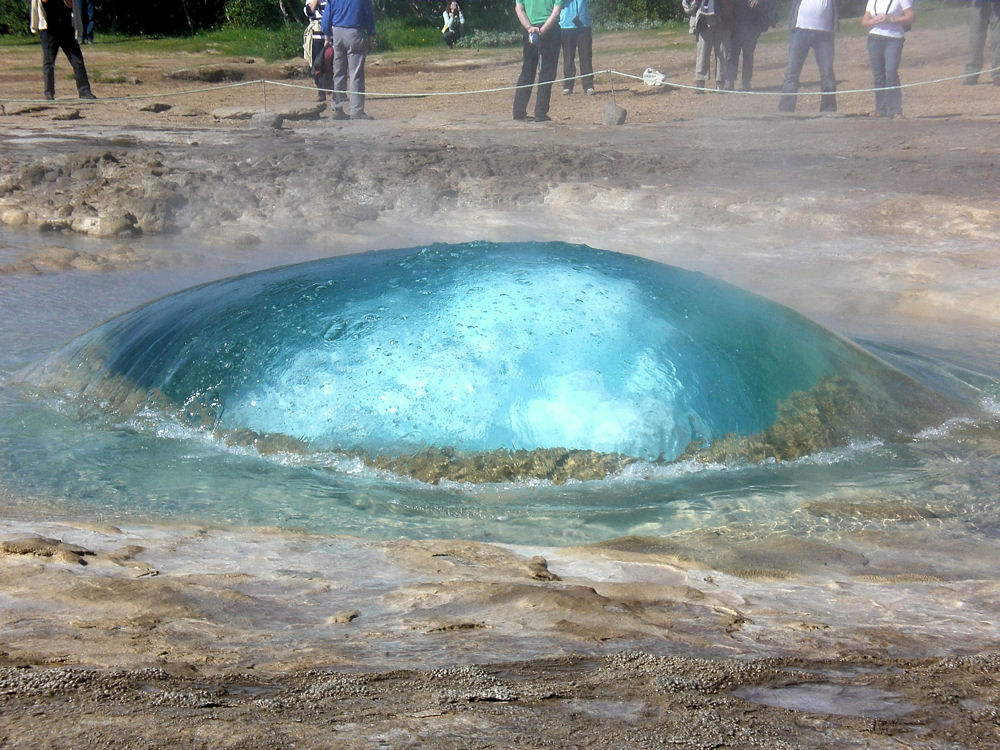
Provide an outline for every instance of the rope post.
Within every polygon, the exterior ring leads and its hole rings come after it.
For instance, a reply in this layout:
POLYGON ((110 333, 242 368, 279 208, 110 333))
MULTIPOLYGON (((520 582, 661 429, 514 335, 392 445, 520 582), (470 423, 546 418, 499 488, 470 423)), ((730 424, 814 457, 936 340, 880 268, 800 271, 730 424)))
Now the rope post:
POLYGON ((614 80, 614 76, 609 74, 609 80, 611 89, 612 99, 612 104, 617 105, 615 97, 614 80))
POLYGON ((264 112, 267 112, 266 85, 266 79, 261 79, 263 105, 264 112))

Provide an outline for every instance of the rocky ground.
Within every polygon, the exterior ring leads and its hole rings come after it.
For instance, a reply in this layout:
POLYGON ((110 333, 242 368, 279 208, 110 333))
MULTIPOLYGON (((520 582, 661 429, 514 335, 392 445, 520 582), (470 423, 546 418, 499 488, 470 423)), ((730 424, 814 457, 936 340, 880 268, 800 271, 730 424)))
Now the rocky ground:
MULTIPOLYGON (((551 124, 511 122, 509 92, 433 98, 416 94, 510 86, 520 65, 517 51, 434 51, 372 58, 368 85, 371 122, 335 122, 316 108, 313 91, 269 84, 193 93, 207 81, 267 79, 303 85, 293 65, 219 59, 218 55, 123 55, 101 44, 84 49, 100 102, 38 102, 41 76, 38 47, 4 48, 0 76, 0 225, 45 238, 3 263, 1 274, 75 273, 205 263, 205 252, 158 254, 153 238, 190 236, 221 254, 252 253, 289 237, 309 248, 298 257, 443 240, 561 239, 634 252, 715 274, 860 332, 888 317, 918 323, 945 341, 958 326, 999 352, 998 183, 1000 88, 946 82, 905 90, 903 121, 869 117, 871 94, 841 94, 838 114, 818 117, 816 99, 805 99, 795 116, 778 116, 773 96, 703 95, 608 75, 598 77, 596 97, 554 95, 551 124), (719 239, 718 248, 663 241, 685 236, 686 227, 719 239), (603 105, 610 100, 628 111, 624 126, 603 125, 603 105), (822 288, 781 283, 799 272, 823 278, 822 288), (806 269, 789 247, 816 245, 806 269), (855 254, 843 253, 843 238, 859 238, 855 254)), ((251 572, 172 569, 163 547, 134 532, 61 530, 33 526, 51 545, 10 530, 0 561, 0 738, 6 747, 966 747, 990 747, 998 734, 997 577, 974 581, 938 548, 935 566, 911 554, 908 567, 874 564, 855 547, 783 551, 781 542, 764 551, 707 536, 675 549, 602 549, 601 561, 656 572, 658 582, 618 586, 587 580, 568 552, 542 562, 487 546, 442 543, 393 551, 408 580, 375 625, 364 607, 323 610, 330 633, 277 637, 261 611, 290 616, 337 582, 282 574, 283 597, 255 591, 251 572), (830 591, 839 591, 808 616, 795 610, 791 590, 830 591), (384 668, 396 638, 409 639, 408 654, 428 653, 384 668), (904 586, 913 611, 893 607, 895 586, 904 586), (947 617, 968 637, 949 643, 947 617), (833 569, 853 582, 843 587, 829 576, 833 569)), ((640 75, 648 66, 683 84, 692 82, 693 43, 678 31, 598 35, 594 65, 640 75)), ((904 83, 960 74, 967 40, 960 19, 942 10, 919 18, 904 51, 904 83)), ((842 91, 869 86, 863 38, 854 19, 838 36, 837 69, 842 91)), ((755 82, 764 93, 778 90, 787 51, 784 33, 772 30, 761 41, 755 82)), ((73 91, 61 59, 57 93, 73 91)), ((810 58, 802 89, 818 88, 810 58)), ((866 541, 870 548, 892 548, 888 535, 866 541)))

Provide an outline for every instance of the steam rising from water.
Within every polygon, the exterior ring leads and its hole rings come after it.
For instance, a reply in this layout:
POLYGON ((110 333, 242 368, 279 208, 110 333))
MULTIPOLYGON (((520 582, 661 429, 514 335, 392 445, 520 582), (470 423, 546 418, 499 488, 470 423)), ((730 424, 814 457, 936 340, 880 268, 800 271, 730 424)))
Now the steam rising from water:
POLYGON ((87 410, 119 417, 154 412, 260 450, 333 451, 361 457, 366 462, 433 482, 448 477, 480 482, 531 476, 560 480, 602 476, 633 460, 670 461, 685 453, 709 457, 792 458, 872 435, 887 436, 924 427, 936 412, 935 396, 858 348, 783 307, 704 276, 638 258, 558 243, 470 244, 377 252, 305 263, 208 284, 166 297, 105 323, 76 340, 30 379, 56 389, 87 410))

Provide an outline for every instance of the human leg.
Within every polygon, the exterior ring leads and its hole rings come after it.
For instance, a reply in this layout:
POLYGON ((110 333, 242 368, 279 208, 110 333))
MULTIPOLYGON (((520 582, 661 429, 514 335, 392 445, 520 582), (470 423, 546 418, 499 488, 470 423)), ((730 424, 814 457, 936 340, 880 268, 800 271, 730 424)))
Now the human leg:
POLYGON ((969 54, 965 69, 967 76, 962 82, 966 84, 975 84, 978 80, 978 75, 982 68, 985 47, 991 14, 990 0, 983 0, 979 7, 973 6, 971 10, 969 34, 969 54))
POLYGON ((708 79, 710 72, 710 68, 712 49, 712 43, 711 30, 702 28, 699 28, 696 33, 696 47, 695 80, 697 85, 703 86, 708 79))
POLYGON ((754 66, 755 48, 761 32, 757 26, 747 31, 746 35, 742 41, 742 54, 743 58, 742 67, 742 90, 747 91, 751 90, 751 83, 754 66))
POLYGON ((994 3, 988 3, 991 7, 991 16, 989 22, 989 34, 991 53, 991 67, 993 70, 991 73, 992 80, 995 85, 1000 85, 1000 67, 1000 16, 994 3))
POLYGON ((536 121, 547 119, 551 95, 552 82, 556 77, 558 70, 558 59, 561 46, 561 29, 556 26, 540 38, 538 43, 539 49, 540 63, 535 103, 535 117, 536 121))
POLYGON ((84 98, 93 98, 90 86, 89 80, 80 46, 71 27, 64 29, 60 27, 55 34, 59 46, 63 51, 72 66, 79 97, 84 98))
POLYGON ((55 95, 55 82, 54 67, 56 55, 59 49, 58 40, 52 33, 45 29, 41 29, 39 32, 43 56, 43 64, 42 62, 44 94, 47 99, 53 99, 55 95))
POLYGON ((885 84, 888 88, 885 92, 885 100, 886 114, 890 116, 902 115, 902 92, 900 88, 899 68, 904 42, 904 38, 887 38, 884 57, 885 67, 885 84))
POLYGON ((786 112, 794 112, 796 107, 797 94, 800 74, 810 47, 810 40, 807 31, 802 29, 793 29, 790 34, 789 49, 789 60, 782 88, 783 95, 779 100, 779 111, 786 112))
POLYGON ((334 111, 343 113, 343 105, 347 101, 348 79, 348 56, 346 40, 341 32, 345 30, 333 26, 332 33, 333 58, 332 63, 333 94, 331 106, 334 111))
POLYGON ((522 68, 517 81, 514 97, 513 108, 513 116, 515 120, 525 119, 527 114, 527 107, 531 93, 531 88, 534 83, 539 61, 539 43, 531 44, 526 30, 523 34, 522 57, 522 68))
POLYGON ((713 49, 716 62, 716 80, 717 88, 721 90, 729 87, 727 75, 728 69, 728 61, 731 53, 732 37, 731 31, 717 29, 714 34, 713 41, 713 49))
POLYGON ((811 31, 812 46, 819 70, 821 85, 820 112, 835 112, 837 108, 835 93, 836 89, 836 78, 833 71, 834 55, 834 32, 818 31, 811 31))
POLYGON ((583 90, 589 93, 593 93, 594 84, 592 56, 592 29, 588 27, 577 29, 577 51, 579 58, 579 68, 581 76, 580 81, 583 90))
POLYGON ((363 115, 365 110, 365 64, 368 51, 368 41, 366 33, 362 30, 353 28, 344 30, 348 32, 347 57, 350 81, 350 113, 352 117, 363 115))
POLYGON ((879 116, 889 116, 888 108, 887 93, 885 90, 886 82, 886 43, 887 37, 877 34, 870 33, 867 38, 867 47, 871 71, 872 70, 875 105, 875 114, 879 116))
POLYGON ((568 29, 560 31, 563 60, 563 77, 568 80, 563 81, 563 93, 572 93, 574 86, 576 73, 575 58, 577 50, 578 32, 576 29, 568 29))

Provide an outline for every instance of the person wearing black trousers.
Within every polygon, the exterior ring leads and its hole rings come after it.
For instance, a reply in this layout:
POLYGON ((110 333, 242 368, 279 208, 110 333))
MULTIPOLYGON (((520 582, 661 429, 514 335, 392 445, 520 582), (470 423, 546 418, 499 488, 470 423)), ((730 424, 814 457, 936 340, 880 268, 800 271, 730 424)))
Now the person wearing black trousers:
POLYGON ((72 0, 31 0, 31 29, 33 33, 39 32, 43 55, 43 78, 45 98, 52 101, 55 97, 55 62, 58 52, 61 48, 73 68, 79 99, 96 99, 97 97, 92 93, 81 49, 77 41, 72 12, 72 0))
POLYGON ((523 61, 513 101, 513 120, 527 120, 527 107, 537 70, 538 80, 535 102, 535 122, 546 122, 551 119, 548 115, 552 84, 556 77, 561 41, 559 18, 563 0, 516 0, 515 11, 523 29, 523 61))

